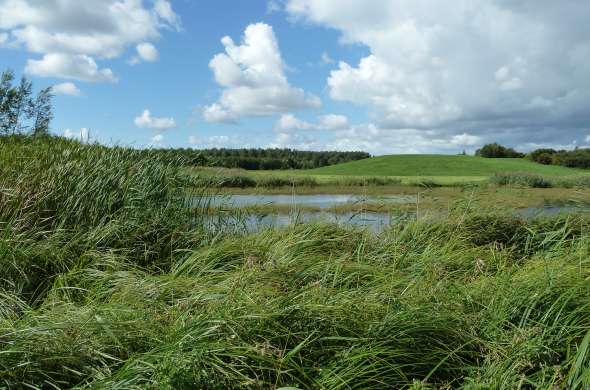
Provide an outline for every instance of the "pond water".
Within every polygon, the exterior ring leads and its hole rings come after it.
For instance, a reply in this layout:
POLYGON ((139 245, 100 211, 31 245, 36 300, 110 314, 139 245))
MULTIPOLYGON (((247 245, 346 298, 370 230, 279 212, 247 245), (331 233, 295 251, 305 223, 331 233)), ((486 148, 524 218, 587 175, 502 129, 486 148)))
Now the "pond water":
MULTIPOLYGON (((379 232, 401 221, 415 219, 415 213, 394 211, 390 212, 353 212, 337 213, 328 209, 332 207, 344 205, 357 205, 361 203, 380 204, 411 204, 416 202, 416 197, 411 195, 364 196, 358 195, 325 194, 321 195, 230 195, 216 196, 211 199, 211 204, 223 208, 254 206, 289 206, 287 214, 275 212, 254 214, 244 214, 239 217, 229 217, 229 222, 253 231, 270 228, 278 228, 297 223, 316 222, 327 222, 364 227, 374 231, 379 232), (316 210, 300 210, 301 207, 315 208, 316 210)), ((540 216, 551 216, 568 213, 590 212, 589 207, 555 206, 528 208, 516 210, 516 212, 528 218, 540 216)))
POLYGON ((242 207, 258 205, 259 206, 273 205, 282 206, 290 206, 294 208, 303 207, 311 207, 323 209, 341 205, 352 205, 361 203, 384 204, 410 204, 416 202, 416 196, 412 195, 362 196, 364 195, 319 194, 321 195, 238 195, 214 196, 211 203, 216 206, 242 207))

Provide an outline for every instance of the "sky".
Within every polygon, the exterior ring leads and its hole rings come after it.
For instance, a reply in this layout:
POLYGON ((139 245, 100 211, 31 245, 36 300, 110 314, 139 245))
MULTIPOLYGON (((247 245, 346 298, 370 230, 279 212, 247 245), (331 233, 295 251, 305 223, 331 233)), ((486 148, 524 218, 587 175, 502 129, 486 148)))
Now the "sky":
POLYGON ((590 146, 590 0, 454 0, 450 2, 429 0, 0 0, 0 71, 9 68, 31 79, 37 89, 53 86, 55 109, 52 133, 74 138, 135 147, 286 147, 305 150, 363 150, 376 155, 400 153, 470 153, 487 142, 498 142, 525 151, 541 147, 566 148, 590 146))

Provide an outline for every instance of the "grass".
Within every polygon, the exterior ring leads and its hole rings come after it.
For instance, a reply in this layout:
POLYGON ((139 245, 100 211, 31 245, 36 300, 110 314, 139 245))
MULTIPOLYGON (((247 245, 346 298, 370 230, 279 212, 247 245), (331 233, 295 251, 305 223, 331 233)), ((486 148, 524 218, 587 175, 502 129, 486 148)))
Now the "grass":
POLYGON ((249 234, 224 229, 222 218, 210 225, 207 195, 189 209, 184 189, 192 184, 174 165, 138 158, 133 150, 81 145, 74 142, 13 138, 0 141, 0 388, 115 389, 270 389, 369 389, 373 388, 444 389, 588 388, 590 384, 590 220, 579 215, 530 220, 506 213, 472 212, 458 206, 448 219, 404 222, 378 235, 362 230, 325 224, 307 224, 249 234))
POLYGON ((520 172, 554 176, 579 174, 585 171, 563 167, 538 164, 524 159, 492 159, 469 156, 427 155, 393 155, 372 158, 315 169, 308 172, 312 175, 342 175, 361 176, 369 174, 373 176, 394 176, 447 177, 451 176, 462 177, 488 177, 496 173, 509 172, 520 172))

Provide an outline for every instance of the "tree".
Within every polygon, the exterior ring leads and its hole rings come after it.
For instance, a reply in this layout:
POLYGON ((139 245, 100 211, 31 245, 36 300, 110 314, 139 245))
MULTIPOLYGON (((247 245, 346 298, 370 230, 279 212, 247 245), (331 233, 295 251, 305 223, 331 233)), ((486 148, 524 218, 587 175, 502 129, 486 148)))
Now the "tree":
POLYGON ((31 119, 35 110, 33 101, 31 97, 32 93, 32 83, 24 77, 22 77, 19 87, 15 91, 14 95, 10 102, 7 115, 9 131, 13 134, 17 134, 26 130, 26 127, 23 118, 27 119, 31 119))
POLYGON ((11 85, 14 80, 14 73, 10 70, 6 70, 8 71, 4 71, 0 77, 0 134, 8 134, 10 131, 10 113, 12 105, 18 91, 11 85))
POLYGON ((38 95, 34 104, 34 116, 35 120, 33 130, 33 134, 36 136, 46 135, 49 133, 49 129, 50 123, 53 118, 52 105, 52 100, 53 96, 51 86, 40 91, 38 95))
POLYGON ((27 78, 22 77, 18 86, 12 86, 15 78, 13 70, 5 70, 0 77, 0 134, 7 135, 31 132, 37 135, 48 134, 50 123, 53 118, 52 107, 52 91, 51 87, 41 90, 35 99, 32 98, 33 85, 27 78))
POLYGON ((476 151, 475 155, 480 157, 491 158, 520 158, 524 157, 524 154, 518 152, 511 148, 505 147, 496 143, 491 144, 487 144, 482 147, 476 151))

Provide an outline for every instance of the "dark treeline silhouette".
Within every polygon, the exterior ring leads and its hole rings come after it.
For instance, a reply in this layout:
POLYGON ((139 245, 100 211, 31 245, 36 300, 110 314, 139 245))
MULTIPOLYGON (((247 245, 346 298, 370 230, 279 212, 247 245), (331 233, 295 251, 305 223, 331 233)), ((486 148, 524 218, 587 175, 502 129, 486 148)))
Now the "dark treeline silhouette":
POLYGON ((518 152, 512 148, 506 147, 496 143, 491 144, 485 144, 481 149, 476 150, 475 155, 479 157, 490 158, 521 158, 525 156, 523 153, 518 152))
POLYGON ((248 170, 276 170, 299 169, 310 169, 352 161, 371 157, 370 153, 359 152, 313 151, 300 151, 289 149, 223 149, 181 149, 151 149, 143 152, 149 155, 158 156, 159 159, 191 166, 212 166, 230 168, 240 168, 248 170))
POLYGON ((488 158, 521 158, 525 157, 534 162, 546 165, 557 165, 574 168, 590 169, 590 149, 558 150, 547 148, 537 149, 528 153, 526 155, 515 150, 495 143, 485 145, 476 151, 476 156, 488 158))
POLYGON ((30 134, 37 135, 47 135, 49 131, 50 123, 53 118, 52 107, 52 91, 51 86, 42 90, 34 97, 32 92, 33 86, 31 82, 23 76, 19 83, 15 85, 15 74, 10 70, 6 70, 0 76, 0 135, 30 134))
POLYGON ((538 149, 528 154, 528 158, 538 163, 549 165, 559 165, 574 168, 581 168, 586 169, 590 168, 590 149, 584 148, 585 149, 565 150, 543 149, 538 149))

